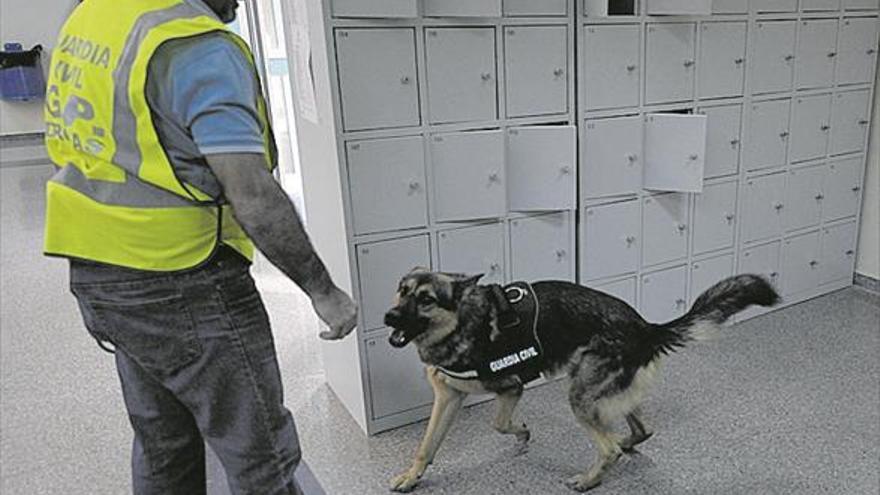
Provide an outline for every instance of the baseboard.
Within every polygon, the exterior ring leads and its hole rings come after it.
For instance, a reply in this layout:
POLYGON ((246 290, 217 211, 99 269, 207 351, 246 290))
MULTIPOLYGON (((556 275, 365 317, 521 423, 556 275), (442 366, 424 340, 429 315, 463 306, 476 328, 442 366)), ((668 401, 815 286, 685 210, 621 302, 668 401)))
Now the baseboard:
POLYGON ((869 291, 880 294, 880 279, 875 278, 859 273, 854 273, 854 284, 869 291))
POLYGON ((0 168, 40 165, 45 165, 50 163, 44 142, 44 138, 42 134, 26 134, 20 135, 0 136, 0 168))

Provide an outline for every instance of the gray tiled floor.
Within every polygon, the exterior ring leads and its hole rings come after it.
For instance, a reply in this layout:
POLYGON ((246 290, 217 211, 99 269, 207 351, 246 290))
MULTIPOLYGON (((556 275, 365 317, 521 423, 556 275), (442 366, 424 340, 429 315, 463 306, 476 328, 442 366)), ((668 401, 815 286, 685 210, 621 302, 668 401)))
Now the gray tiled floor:
MULTIPOLYGON (((666 360, 661 381, 646 404, 646 412, 657 432, 637 456, 626 457, 596 493, 716 494, 793 493, 877 494, 880 486, 880 298, 856 289, 849 289, 732 327, 718 341, 691 348, 666 360)), ((0 492, 4 495, 61 494, 123 494, 128 492, 128 454, 130 435, 111 360, 84 334, 72 298, 66 292, 65 262, 40 257, 42 179, 49 169, 0 169, 0 395, 0 492)), ((263 280, 265 300, 272 315, 288 404, 297 418, 307 463, 329 495, 386 493, 386 480, 406 466, 425 425, 413 425, 367 439, 324 384, 315 321, 301 295, 288 284, 263 280)), ((533 431, 532 448, 525 456, 513 457, 513 441, 490 430, 491 403, 464 410, 423 482, 421 494, 567 494, 560 481, 589 463, 594 452, 568 410, 563 383, 554 383, 528 392, 518 412, 533 431)), ((226 493, 219 466, 211 460, 212 495, 226 493)))

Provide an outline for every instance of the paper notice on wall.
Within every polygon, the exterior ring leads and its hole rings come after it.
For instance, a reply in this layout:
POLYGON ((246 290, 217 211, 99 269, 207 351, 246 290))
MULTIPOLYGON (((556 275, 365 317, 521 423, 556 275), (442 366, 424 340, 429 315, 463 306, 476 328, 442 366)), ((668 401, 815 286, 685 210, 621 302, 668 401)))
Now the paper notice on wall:
POLYGON ((292 0, 293 14, 292 44, 294 64, 293 71, 295 82, 295 92, 300 115, 311 122, 317 124, 319 120, 312 66, 308 13, 306 0, 292 0))

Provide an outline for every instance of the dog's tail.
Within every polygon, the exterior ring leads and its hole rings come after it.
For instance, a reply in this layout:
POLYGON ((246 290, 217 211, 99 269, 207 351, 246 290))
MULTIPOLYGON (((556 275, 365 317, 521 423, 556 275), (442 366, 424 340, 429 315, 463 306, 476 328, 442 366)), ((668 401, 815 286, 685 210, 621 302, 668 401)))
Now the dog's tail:
POLYGON ((761 276, 747 274, 730 277, 719 282, 701 294, 696 300, 688 313, 677 319, 667 323, 653 325, 649 333, 653 342, 655 356, 660 353, 667 354, 691 341, 709 339, 725 321, 735 314, 752 305, 771 306, 779 302, 779 295, 770 283, 761 276))

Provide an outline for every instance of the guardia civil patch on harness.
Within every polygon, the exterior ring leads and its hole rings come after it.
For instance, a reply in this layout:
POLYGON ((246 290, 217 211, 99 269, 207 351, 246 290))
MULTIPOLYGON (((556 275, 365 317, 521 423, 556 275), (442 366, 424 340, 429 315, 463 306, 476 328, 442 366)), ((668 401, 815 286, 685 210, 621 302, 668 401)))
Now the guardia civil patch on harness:
POLYGON ((530 284, 523 282, 516 282, 504 287, 496 286, 492 287, 498 312, 497 323, 490 336, 491 345, 485 354, 486 358, 476 370, 480 380, 489 380, 517 374, 525 384, 538 378, 543 368, 543 350, 536 333, 536 328, 539 311, 538 301, 530 284))

